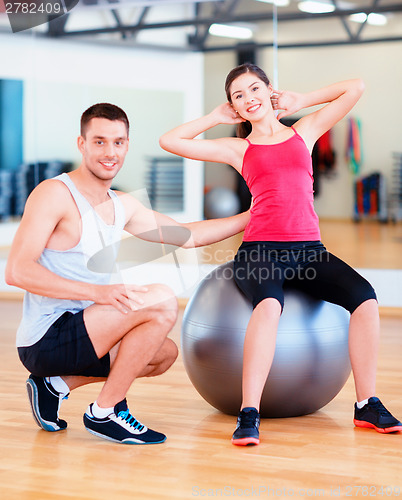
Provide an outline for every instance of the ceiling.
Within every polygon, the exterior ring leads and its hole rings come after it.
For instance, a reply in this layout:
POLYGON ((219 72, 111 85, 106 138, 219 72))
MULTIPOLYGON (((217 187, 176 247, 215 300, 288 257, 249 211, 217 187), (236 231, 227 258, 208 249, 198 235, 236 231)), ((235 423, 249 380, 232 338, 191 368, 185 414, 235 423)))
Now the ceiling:
POLYGON ((75 0, 63 0, 67 13, 61 16, 50 18, 50 22, 43 23, 37 30, 47 37, 65 38, 96 41, 100 43, 111 42, 140 47, 156 47, 160 49, 207 52, 238 49, 238 47, 249 48, 269 47, 277 44, 280 48, 396 42, 402 41, 402 2, 395 0, 325 0, 335 5, 335 10, 329 13, 315 14, 301 12, 296 5, 299 0, 290 0, 289 5, 281 7, 255 0, 75 0), (242 42, 210 35, 208 29, 212 23, 238 24, 252 27, 254 34, 252 39, 242 42), (386 14, 388 22, 385 26, 370 26, 366 23, 350 22, 349 15, 361 12, 368 14, 373 12, 386 14))

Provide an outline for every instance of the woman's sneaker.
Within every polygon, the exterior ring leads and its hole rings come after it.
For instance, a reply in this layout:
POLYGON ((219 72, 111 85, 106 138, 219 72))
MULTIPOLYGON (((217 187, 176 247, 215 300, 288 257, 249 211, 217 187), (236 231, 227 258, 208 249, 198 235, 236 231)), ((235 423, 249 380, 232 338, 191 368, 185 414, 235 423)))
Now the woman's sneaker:
POLYGON ((149 429, 134 418, 130 413, 128 408, 126 399, 115 405, 114 410, 111 414, 104 418, 98 418, 93 415, 92 410, 93 404, 90 404, 83 418, 85 428, 91 433, 99 437, 116 442, 127 444, 155 444, 164 442, 167 437, 163 434, 149 429))
POLYGON ((59 418, 59 411, 61 402, 63 399, 67 399, 68 395, 63 397, 64 396, 56 391, 51 384, 47 382, 45 378, 35 376, 31 374, 26 382, 27 391, 34 419, 38 425, 38 426, 47 431, 53 432, 62 430, 67 427, 67 422, 59 418))
POLYGON ((237 426, 234 432, 231 440, 234 445, 246 446, 249 445, 259 445, 259 436, 260 414, 255 408, 248 407, 242 409, 238 415, 237 426))
POLYGON ((366 405, 364 405, 360 410, 355 403, 354 416, 354 424, 359 427, 372 428, 381 433, 389 433, 402 431, 402 424, 388 411, 377 397, 371 397, 366 405))

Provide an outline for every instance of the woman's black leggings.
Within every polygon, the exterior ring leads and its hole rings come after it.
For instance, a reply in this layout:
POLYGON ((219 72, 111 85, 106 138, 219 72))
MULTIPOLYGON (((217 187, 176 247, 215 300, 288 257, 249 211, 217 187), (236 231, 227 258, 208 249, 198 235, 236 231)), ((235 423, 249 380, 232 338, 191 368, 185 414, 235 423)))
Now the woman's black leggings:
POLYGON ((294 288, 300 289, 316 298, 340 305, 351 313, 363 302, 370 299, 377 299, 375 291, 368 281, 347 264, 327 251, 323 244, 319 241, 285 242, 261 242, 243 242, 236 255, 234 262, 234 279, 238 286, 251 301, 254 308, 263 300, 267 298, 276 298, 284 309, 284 298, 283 285, 288 283, 294 288))

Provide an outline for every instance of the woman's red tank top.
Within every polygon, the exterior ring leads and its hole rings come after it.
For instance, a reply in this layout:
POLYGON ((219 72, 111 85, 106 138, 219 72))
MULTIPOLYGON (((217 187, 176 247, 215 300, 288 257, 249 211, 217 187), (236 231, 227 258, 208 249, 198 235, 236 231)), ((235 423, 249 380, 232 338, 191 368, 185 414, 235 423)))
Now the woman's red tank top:
POLYGON ((249 145, 245 153, 243 161, 242 174, 253 197, 253 203, 250 220, 245 230, 243 241, 305 241, 320 240, 320 234, 318 217, 314 209, 312 159, 304 141, 293 127, 294 135, 281 143, 266 145, 253 144, 246 139, 249 145))

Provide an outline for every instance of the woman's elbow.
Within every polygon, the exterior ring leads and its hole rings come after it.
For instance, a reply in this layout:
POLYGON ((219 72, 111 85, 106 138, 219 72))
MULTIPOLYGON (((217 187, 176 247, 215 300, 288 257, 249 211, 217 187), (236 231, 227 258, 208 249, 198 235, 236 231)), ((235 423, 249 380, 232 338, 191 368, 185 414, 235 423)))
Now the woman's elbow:
POLYGON ((167 151, 170 151, 169 144, 170 141, 168 139, 167 134, 165 134, 161 136, 159 140, 159 144, 161 148, 167 151))
POLYGON ((365 84, 363 80, 364 79, 359 78, 355 80, 355 88, 356 90, 360 95, 363 94, 363 93, 365 89, 365 84))

